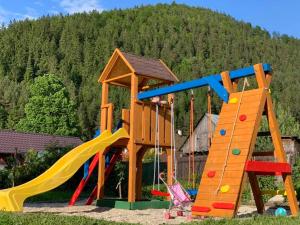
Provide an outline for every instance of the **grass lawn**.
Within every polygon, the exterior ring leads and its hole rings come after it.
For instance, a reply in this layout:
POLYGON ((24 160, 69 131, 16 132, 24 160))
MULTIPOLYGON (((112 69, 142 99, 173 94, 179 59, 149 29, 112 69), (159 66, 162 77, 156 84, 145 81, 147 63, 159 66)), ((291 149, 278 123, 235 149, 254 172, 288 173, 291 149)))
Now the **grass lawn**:
MULTIPOLYGON (((77 216, 64 216, 47 213, 10 213, 0 212, 0 225, 92 225, 111 224, 115 225, 120 224, 129 224, 129 223, 107 222, 109 221, 99 220, 77 216)), ((258 216, 258 217, 238 219, 209 220, 201 221, 195 221, 186 224, 189 225, 198 224, 205 225, 296 225, 300 224, 300 217, 293 218, 289 217, 268 217, 258 216)))

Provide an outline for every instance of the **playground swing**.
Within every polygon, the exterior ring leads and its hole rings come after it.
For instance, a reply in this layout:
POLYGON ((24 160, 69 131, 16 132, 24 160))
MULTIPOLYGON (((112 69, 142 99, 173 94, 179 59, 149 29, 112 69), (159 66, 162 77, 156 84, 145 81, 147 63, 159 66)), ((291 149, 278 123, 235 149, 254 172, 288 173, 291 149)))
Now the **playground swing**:
MULTIPOLYGON (((165 197, 169 197, 171 193, 167 192, 160 191, 160 173, 161 175, 160 168, 160 157, 161 149, 159 145, 159 103, 163 104, 165 102, 160 100, 159 98, 154 98, 152 101, 156 103, 155 130, 155 147, 154 162, 153 183, 151 194, 154 196, 165 197), (155 183, 157 180, 157 189, 155 189, 155 183)), ((176 156, 175 151, 176 153, 175 134, 175 130, 174 109, 174 100, 172 99, 170 100, 171 112, 171 133, 170 137, 171 141, 171 162, 170 162, 172 167, 171 169, 173 172, 173 179, 176 180, 177 174, 176 160, 176 156), (174 164, 174 168, 173 170, 173 166, 174 164)))
POLYGON ((169 196, 169 193, 160 191, 160 183, 159 179, 160 169, 160 153, 159 136, 159 108, 160 98, 158 97, 159 98, 154 98, 153 97, 152 102, 156 103, 155 105, 156 109, 155 122, 155 142, 154 151, 155 149, 154 158, 154 164, 153 179, 153 183, 151 193, 154 196, 166 197, 169 196), (157 180, 157 189, 155 189, 155 184, 157 180), (156 174, 158 174, 157 178, 156 179, 156 174))
MULTIPOLYGON (((187 193, 191 196, 196 196, 199 190, 195 188, 195 145, 194 122, 194 102, 195 100, 193 91, 191 91, 190 110, 190 138, 189 159, 188 181, 188 185, 190 188, 191 179, 192 181, 192 188, 187 189, 187 193)), ((208 135, 207 139, 208 149, 210 145, 212 137, 212 130, 211 123, 212 119, 211 112, 211 100, 212 94, 210 86, 208 86, 207 97, 207 108, 208 118, 207 123, 208 135)))

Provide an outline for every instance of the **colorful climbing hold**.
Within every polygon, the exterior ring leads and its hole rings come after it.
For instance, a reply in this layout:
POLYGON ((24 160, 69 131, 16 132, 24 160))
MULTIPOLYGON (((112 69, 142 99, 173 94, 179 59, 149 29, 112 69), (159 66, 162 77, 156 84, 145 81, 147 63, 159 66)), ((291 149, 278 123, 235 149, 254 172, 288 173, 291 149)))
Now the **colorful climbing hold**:
POLYGON ((235 149, 232 150, 232 154, 235 155, 239 155, 241 153, 240 149, 235 148, 235 149))
POLYGON ((236 98, 232 98, 229 100, 229 104, 230 103, 234 104, 238 102, 238 99, 236 98))
POLYGON ((248 117, 244 114, 243 114, 239 116, 239 120, 241 121, 245 121, 247 118, 248 117))
POLYGON ((229 191, 230 187, 229 185, 223 185, 220 190, 222 193, 225 193, 229 191))
POLYGON ((209 171, 207 174, 208 177, 211 178, 215 176, 216 172, 217 171, 209 171))
POLYGON ((226 130, 225 129, 221 129, 220 131, 220 135, 225 136, 226 134, 226 130))

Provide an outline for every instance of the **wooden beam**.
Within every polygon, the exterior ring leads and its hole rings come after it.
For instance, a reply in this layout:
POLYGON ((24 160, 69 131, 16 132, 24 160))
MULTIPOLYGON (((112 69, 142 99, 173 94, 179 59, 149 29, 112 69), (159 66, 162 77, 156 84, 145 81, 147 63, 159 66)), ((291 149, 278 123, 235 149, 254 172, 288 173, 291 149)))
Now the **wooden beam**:
POLYGON ((264 71, 263 66, 262 64, 255 64, 254 67, 255 74, 259 89, 260 88, 269 88, 269 85, 266 79, 266 76, 264 71))
POLYGON ((264 205, 261 192, 260 190, 258 181, 256 176, 254 172, 248 172, 249 181, 253 194, 255 202, 257 209, 257 211, 259 214, 263 214, 264 212, 264 205))
POLYGON ((103 81, 105 83, 107 83, 119 80, 124 78, 129 77, 133 74, 132 73, 129 73, 119 76, 108 79, 103 81))
POLYGON ((274 156, 274 151, 264 151, 260 152, 253 152, 252 155, 253 156, 263 157, 268 156, 274 156))
POLYGON ((136 104, 138 89, 138 78, 135 74, 131 76, 131 95, 130 116, 130 138, 129 143, 127 148, 129 152, 129 165, 128 186, 128 202, 135 202, 136 196, 136 166, 138 146, 134 143, 135 138, 136 140, 137 125, 135 121, 139 116, 136 112, 136 104))
POLYGON ((263 132, 258 132, 258 135, 257 136, 263 137, 267 137, 271 136, 271 135, 270 131, 261 131, 263 132))
POLYGON ((225 72, 221 72, 221 74, 223 85, 228 92, 229 94, 233 92, 234 92, 232 82, 229 75, 229 71, 223 71, 225 72))

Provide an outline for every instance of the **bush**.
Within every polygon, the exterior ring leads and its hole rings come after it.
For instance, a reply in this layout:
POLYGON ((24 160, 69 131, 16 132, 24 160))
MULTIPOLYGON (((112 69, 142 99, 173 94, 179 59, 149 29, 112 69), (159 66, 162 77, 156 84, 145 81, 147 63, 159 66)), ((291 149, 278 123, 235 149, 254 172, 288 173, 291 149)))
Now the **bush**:
POLYGON ((297 198, 299 201, 300 197, 300 158, 299 156, 296 160, 295 165, 294 163, 293 168, 292 172, 293 170, 292 176, 295 189, 297 193, 297 198))
POLYGON ((25 155, 23 160, 16 159, 13 157, 9 157, 7 160, 7 165, 4 169, 0 170, 0 187, 1 189, 10 187, 22 184, 31 180, 41 174, 49 168, 71 148, 62 148, 51 146, 44 151, 40 154, 36 151, 32 149, 28 151, 25 155))

